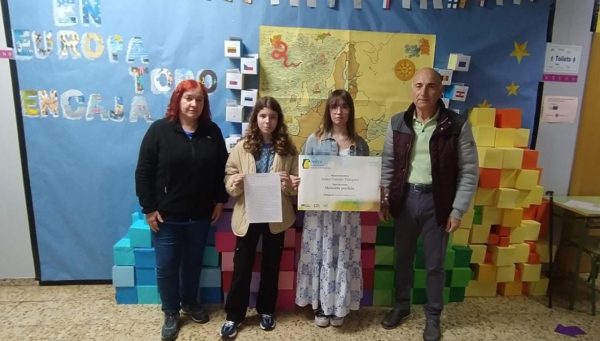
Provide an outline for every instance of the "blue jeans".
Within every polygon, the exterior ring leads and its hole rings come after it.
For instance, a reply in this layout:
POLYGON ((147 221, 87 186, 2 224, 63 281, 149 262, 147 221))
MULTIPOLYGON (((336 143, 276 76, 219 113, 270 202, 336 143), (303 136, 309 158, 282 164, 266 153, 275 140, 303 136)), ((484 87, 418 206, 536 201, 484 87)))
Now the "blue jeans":
POLYGON ((180 222, 167 221, 159 224, 159 231, 152 234, 156 256, 157 276, 157 283, 162 305, 162 310, 166 313, 174 313, 179 311, 181 306, 186 306, 192 310, 199 307, 200 303, 199 290, 199 285, 204 249, 210 225, 209 220, 198 220, 200 221, 180 222))

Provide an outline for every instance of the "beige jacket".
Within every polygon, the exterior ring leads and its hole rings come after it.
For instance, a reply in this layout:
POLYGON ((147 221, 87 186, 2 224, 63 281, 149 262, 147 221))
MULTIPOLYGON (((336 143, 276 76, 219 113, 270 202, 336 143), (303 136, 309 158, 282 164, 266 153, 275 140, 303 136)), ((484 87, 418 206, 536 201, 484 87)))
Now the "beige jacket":
MULTIPOLYGON (((256 173, 256 162, 254 156, 243 148, 243 139, 234 148, 230 154, 225 167, 225 187, 230 196, 236 198, 234 206, 231 224, 233 232, 236 236, 245 236, 247 232, 249 224, 246 216, 245 199, 243 188, 237 188, 233 186, 232 175, 239 174, 252 174, 256 173)), ((295 222, 296 215, 292 205, 291 197, 297 194, 292 188, 285 190, 282 189, 282 212, 283 222, 279 223, 269 223, 270 231, 275 234, 283 232, 295 222)), ((297 155, 281 157, 277 154, 275 154, 271 170, 271 172, 279 172, 286 171, 292 175, 298 175, 298 159, 297 155)))

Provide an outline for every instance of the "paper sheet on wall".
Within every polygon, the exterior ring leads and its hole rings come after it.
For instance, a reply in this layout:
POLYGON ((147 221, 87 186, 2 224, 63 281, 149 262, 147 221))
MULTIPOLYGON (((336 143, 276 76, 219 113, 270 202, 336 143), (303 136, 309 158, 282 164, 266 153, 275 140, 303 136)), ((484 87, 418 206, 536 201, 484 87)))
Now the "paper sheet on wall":
POLYGON ((405 9, 411 9, 411 0, 402 0, 402 8, 405 9))
POLYGON ((427 9, 428 6, 427 1, 428 0, 420 0, 420 9, 427 9))
POLYGON ((317 7, 317 3, 316 0, 307 0, 307 7, 315 8, 317 7))
POLYGON ((558 96, 545 96, 543 100, 542 115, 542 122, 554 123, 565 122, 571 123, 575 121, 577 111, 578 101, 578 97, 558 96))
POLYGON ((246 210, 246 215, 249 223, 282 222, 282 206, 281 195, 273 195, 273 193, 281 193, 281 185, 279 173, 258 173, 256 174, 247 174, 244 178, 244 190, 246 210))

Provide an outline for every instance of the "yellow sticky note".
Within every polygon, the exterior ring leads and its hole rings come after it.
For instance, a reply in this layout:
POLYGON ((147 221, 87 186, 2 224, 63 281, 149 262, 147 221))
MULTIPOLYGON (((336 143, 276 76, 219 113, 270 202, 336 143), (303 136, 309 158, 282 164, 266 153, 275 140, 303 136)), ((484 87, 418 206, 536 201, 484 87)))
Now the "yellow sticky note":
POLYGON ((485 225, 473 224, 471 229, 470 230, 469 244, 485 244, 488 242, 489 234, 491 229, 491 225, 485 225))
POLYGON ((529 244, 525 243, 518 243, 520 244, 515 244, 511 245, 515 248, 514 259, 515 263, 524 263, 528 261, 529 254, 530 252, 530 248, 529 244))
POLYGON ((502 209, 492 206, 483 206, 482 213, 482 224, 487 224, 492 225, 501 224, 502 222, 502 209))
POLYGON ((501 224, 502 226, 513 227, 517 227, 521 225, 521 221, 523 217, 523 209, 521 208, 515 208, 513 209, 504 209, 502 213, 502 220, 501 224))
POLYGON ((522 220, 521 225, 523 229, 524 233, 524 240, 530 241, 534 241, 538 240, 540 230, 541 226, 540 222, 533 220, 522 220))
POLYGON ((496 109, 494 108, 484 108, 476 107, 470 110, 469 117, 469 121, 473 127, 479 126, 494 127, 495 123, 496 109))
POLYGON ((527 195, 524 201, 524 204, 530 205, 535 204, 533 205, 538 205, 542 203, 543 196, 544 192, 544 188, 540 185, 535 185, 532 189, 528 191, 527 195))
POLYGON ((495 140, 494 147, 515 147, 516 129, 514 128, 496 128, 495 136, 495 140))
POLYGON ((538 170, 525 169, 521 169, 516 179, 515 188, 520 189, 526 190, 530 190, 534 188, 538 184, 539 172, 538 170))
POLYGON ((465 246, 469 244, 470 229, 460 228, 459 228, 452 233, 452 245, 460 245, 465 246))
POLYGON ((515 273, 515 265, 513 264, 508 264, 510 265, 498 266, 496 268, 496 282, 500 283, 505 282, 510 282, 514 281, 515 273))
POLYGON ((509 188, 514 188, 515 186, 518 173, 518 169, 504 169, 501 171, 500 186, 500 187, 509 188))
POLYGON ((527 295, 534 296, 542 296, 546 295, 547 290, 549 282, 549 279, 546 277, 541 277, 538 281, 526 283, 526 291, 527 295))
POLYGON ((517 207, 526 208, 531 204, 527 203, 527 199, 530 194, 530 191, 526 190, 519 190, 519 194, 515 205, 517 207))
POLYGON ((496 283, 496 267, 492 264, 478 264, 473 265, 473 269, 475 274, 475 279, 480 282, 496 283))
POLYGON ((492 255, 492 263, 498 266, 502 266, 514 264, 514 259, 515 249, 512 245, 507 247, 502 247, 493 245, 489 246, 489 250, 492 255))
POLYGON ((512 281, 510 282, 502 283, 498 284, 498 293, 503 296, 517 296, 522 295, 522 287, 523 283, 521 282, 512 281))
POLYGON ((484 263, 485 259, 486 249, 487 251, 487 245, 473 244, 472 244, 468 246, 472 251, 470 262, 472 264, 480 263, 484 263))
POLYGON ((497 207, 502 208, 517 208, 516 203, 518 198, 519 192, 518 190, 509 188, 497 188, 497 207))
POLYGON ((465 229, 470 229, 472 225, 473 221, 474 214, 474 210, 475 209, 471 208, 470 209, 466 211, 461 220, 460 226, 458 227, 465 229))
POLYGON ((516 227, 511 228, 509 239, 509 243, 512 244, 519 244, 524 242, 525 241, 524 236, 524 229, 520 226, 516 227))
POLYGON ((517 128, 516 131, 515 143, 515 147, 519 147, 526 148, 529 146, 529 141, 530 131, 529 129, 521 128, 517 128))
POLYGON ((495 140, 496 128, 487 126, 473 126, 472 129, 473 135, 477 146, 484 147, 495 147, 495 140))
POLYGON ((497 285, 496 282, 483 282, 474 280, 470 280, 468 285, 465 291, 465 297, 492 297, 496 296, 496 289, 497 285))
POLYGON ((503 154, 502 150, 496 148, 488 147, 480 147, 478 144, 477 146, 479 166, 483 168, 501 169, 503 164, 503 154))
POLYGON ((520 169, 522 165, 523 155, 523 149, 517 148, 510 148, 506 147, 501 149, 503 153, 503 160, 502 169, 520 169))
POLYGON ((521 273, 521 280, 524 282, 534 282, 540 280, 541 276, 541 264, 518 263, 517 266, 521 273))
POLYGON ((496 206, 497 200, 497 189, 493 188, 477 188, 474 200, 474 205, 481 206, 496 206))

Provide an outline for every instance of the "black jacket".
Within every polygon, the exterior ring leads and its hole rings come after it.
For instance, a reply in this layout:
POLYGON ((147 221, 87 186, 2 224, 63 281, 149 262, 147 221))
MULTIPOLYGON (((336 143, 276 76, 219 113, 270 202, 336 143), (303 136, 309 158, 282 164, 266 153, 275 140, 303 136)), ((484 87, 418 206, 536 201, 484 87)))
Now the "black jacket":
POLYGON ((163 219, 210 219, 215 203, 225 203, 228 199, 224 184, 224 168, 228 156, 223 137, 221 131, 217 125, 211 122, 206 125, 200 125, 189 140, 179 122, 171 122, 164 118, 153 123, 146 133, 141 144, 135 176, 136 184, 136 193, 145 214, 158 210, 163 219))

